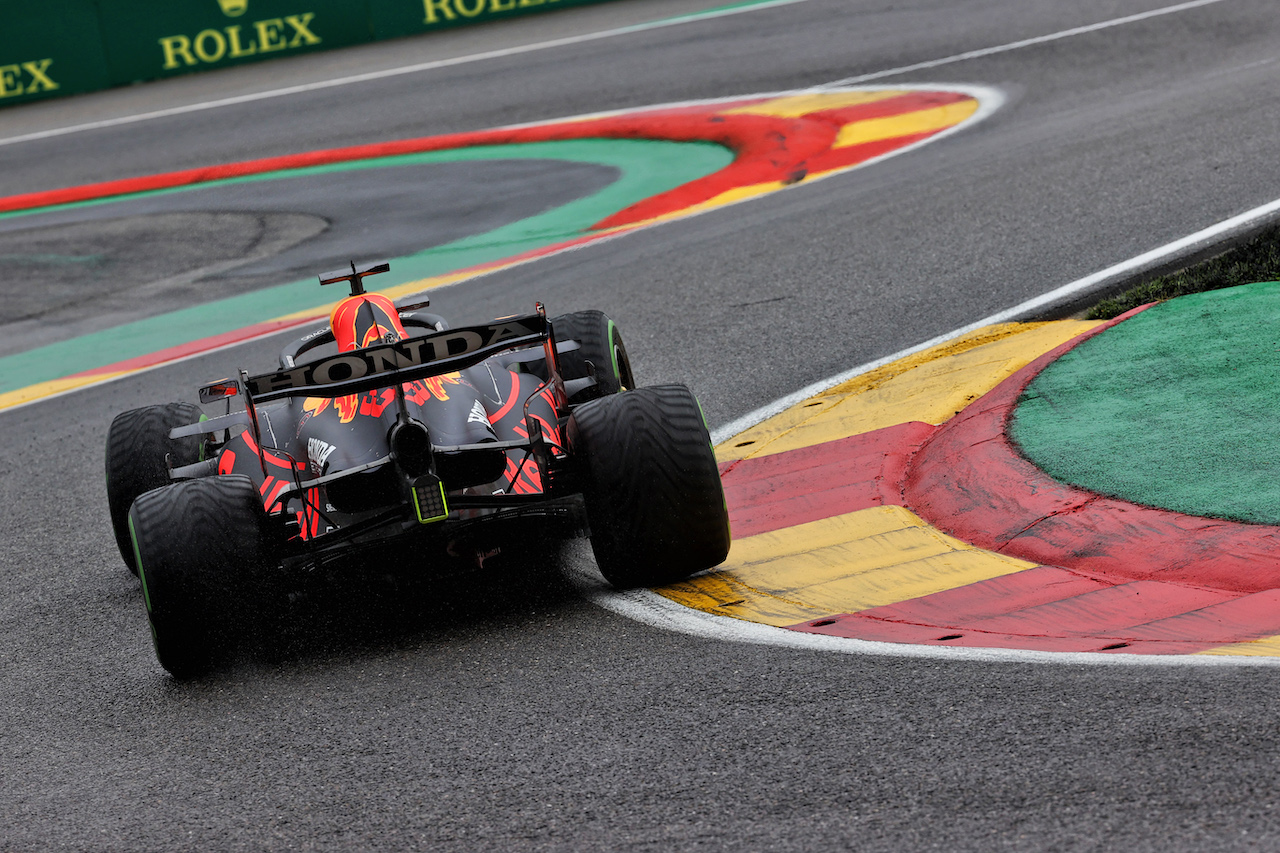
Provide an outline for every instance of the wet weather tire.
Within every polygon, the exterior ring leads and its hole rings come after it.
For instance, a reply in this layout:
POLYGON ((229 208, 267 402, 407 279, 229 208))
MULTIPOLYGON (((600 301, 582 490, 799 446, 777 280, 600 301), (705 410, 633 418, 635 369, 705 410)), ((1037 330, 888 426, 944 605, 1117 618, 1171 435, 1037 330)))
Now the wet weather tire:
POLYGON ((135 409, 118 414, 110 426, 106 443, 105 468, 108 502, 113 530, 121 556, 132 572, 137 573, 128 527, 128 514, 133 502, 140 494, 170 484, 166 454, 174 468, 200 461, 204 436, 193 436, 171 441, 168 434, 172 428, 198 422, 204 415, 199 407, 189 403, 178 402, 135 409))
POLYGON ((594 369, 597 384, 574 395, 570 400, 574 404, 618 393, 622 390, 635 387, 630 362, 618 327, 606 314, 596 310, 587 310, 559 316, 552 320, 556 343, 572 340, 578 342, 579 349, 561 353, 559 357, 562 376, 565 381, 592 376, 588 361, 594 369))
POLYGON ((238 474, 182 481, 139 496, 128 515, 139 564, 145 603, 157 656, 162 666, 177 678, 190 678, 206 673, 231 654, 250 629, 252 589, 261 581, 270 562, 264 534, 266 516, 252 480, 238 474))
POLYGON ((601 573, 615 588, 654 586, 672 582, 721 563, 727 555, 730 541, 729 522, 716 460, 698 403, 686 386, 672 385, 641 388, 586 403, 575 410, 568 427, 571 446, 579 461, 592 546, 601 573))

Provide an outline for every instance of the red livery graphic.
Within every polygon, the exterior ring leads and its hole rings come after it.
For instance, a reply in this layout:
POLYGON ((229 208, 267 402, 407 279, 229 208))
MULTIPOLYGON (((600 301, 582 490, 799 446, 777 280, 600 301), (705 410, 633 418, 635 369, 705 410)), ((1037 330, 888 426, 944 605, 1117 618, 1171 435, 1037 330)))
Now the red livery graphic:
POLYGON ((217 381, 201 389, 201 403, 226 406, 213 418, 190 403, 163 404, 124 412, 113 421, 107 445, 108 499, 120 554, 141 579, 155 648, 161 664, 178 677, 196 675, 223 661, 254 628, 273 591, 371 559, 385 572, 429 574, 484 568, 484 561, 506 551, 519 556, 528 541, 588 534, 602 574, 616 586, 653 585, 681 578, 724 561, 729 545, 728 518, 716 463, 697 401, 684 385, 637 388, 617 325, 598 310, 547 317, 544 311, 456 329, 422 303, 399 307, 385 296, 364 292, 363 278, 388 269, 388 264, 352 265, 350 270, 321 276, 321 283, 349 282, 352 292, 331 313, 329 326, 306 334, 283 349, 274 372, 217 381))

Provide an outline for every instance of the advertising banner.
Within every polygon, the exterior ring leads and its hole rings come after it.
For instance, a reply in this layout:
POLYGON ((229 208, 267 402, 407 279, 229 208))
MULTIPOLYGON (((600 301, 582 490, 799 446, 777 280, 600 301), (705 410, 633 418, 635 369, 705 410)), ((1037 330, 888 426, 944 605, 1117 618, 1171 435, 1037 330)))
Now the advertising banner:
POLYGON ((0 0, 6 7, 0 15, 0 106, 309 52, 324 50, 537 12, 601 2, 605 0, 45 0, 22 2, 0 0))
POLYGON ((371 40, 368 9, 363 0, 149 0, 98 0, 102 31, 112 83, 121 84, 263 60, 310 51, 330 49, 371 40))
POLYGON ((367 0, 375 38, 382 39, 413 35, 427 31, 475 23, 542 11, 597 2, 602 0, 367 0))
POLYGON ((41 0, 40 2, 6 3, 0 21, 0 106, 43 98, 103 88, 110 85, 99 29, 97 8, 94 0, 41 0))

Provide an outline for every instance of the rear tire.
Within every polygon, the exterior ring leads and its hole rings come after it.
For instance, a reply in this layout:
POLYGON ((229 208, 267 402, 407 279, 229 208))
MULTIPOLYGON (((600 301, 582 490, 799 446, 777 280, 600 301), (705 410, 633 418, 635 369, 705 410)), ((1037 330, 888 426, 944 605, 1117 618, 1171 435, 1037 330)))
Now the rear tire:
POLYGON ((729 521, 717 464, 699 405, 690 390, 680 384, 642 388, 589 402, 575 409, 568 426, 569 439, 583 476, 583 490, 593 549, 601 574, 615 587, 657 586, 675 581, 722 563, 728 553, 730 541, 729 521))
POLYGON ((562 379, 569 380, 592 376, 588 363, 594 368, 597 384, 576 394, 570 399, 570 403, 578 403, 618 393, 619 391, 635 387, 630 362, 618 327, 605 313, 595 310, 586 310, 553 318, 552 323, 556 343, 573 340, 579 343, 579 349, 559 354, 562 379))
POLYGON ((239 647, 252 625, 246 624, 253 614, 251 592, 270 564, 269 551, 264 535, 266 517, 260 498, 250 478, 239 475, 226 475, 179 482, 143 494, 135 501, 128 518, 156 654, 162 666, 179 680, 199 676, 218 665, 239 647))
POLYGON ((192 436, 176 440, 169 439, 169 431, 175 427, 196 423, 204 417, 200 408, 190 403, 177 402, 134 409, 117 415, 110 426, 106 444, 105 469, 108 503, 113 530, 121 556, 134 575, 138 574, 128 527, 128 515, 134 499, 146 492, 171 483, 166 454, 174 468, 201 461, 205 436, 192 436))

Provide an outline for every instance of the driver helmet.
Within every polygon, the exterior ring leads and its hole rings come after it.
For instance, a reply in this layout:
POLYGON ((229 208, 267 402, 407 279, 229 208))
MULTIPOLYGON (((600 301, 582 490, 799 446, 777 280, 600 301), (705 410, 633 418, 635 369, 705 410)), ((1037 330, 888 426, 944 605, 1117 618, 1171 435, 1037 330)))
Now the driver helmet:
POLYGON ((359 349, 381 343, 402 340, 408 336, 400 320, 397 309, 391 299, 379 293, 364 293, 343 299, 331 312, 330 325, 339 349, 344 352, 359 349))

